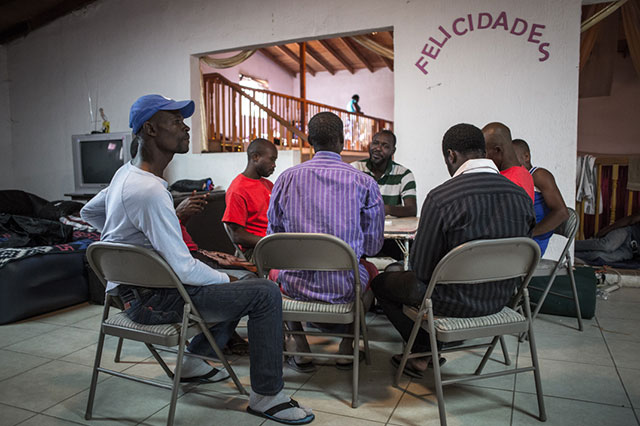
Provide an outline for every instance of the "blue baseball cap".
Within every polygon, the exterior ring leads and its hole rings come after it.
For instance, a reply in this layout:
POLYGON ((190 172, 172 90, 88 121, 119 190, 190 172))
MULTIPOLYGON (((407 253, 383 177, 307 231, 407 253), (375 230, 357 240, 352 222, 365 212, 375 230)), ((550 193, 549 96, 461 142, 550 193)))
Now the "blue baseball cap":
POLYGON ((129 126, 132 128, 134 134, 137 134, 144 123, 150 119, 155 113, 162 110, 167 111, 172 111, 179 110, 183 117, 187 118, 193 115, 196 106, 192 100, 176 101, 161 95, 153 94, 143 96, 137 99, 132 106, 130 110, 129 126))

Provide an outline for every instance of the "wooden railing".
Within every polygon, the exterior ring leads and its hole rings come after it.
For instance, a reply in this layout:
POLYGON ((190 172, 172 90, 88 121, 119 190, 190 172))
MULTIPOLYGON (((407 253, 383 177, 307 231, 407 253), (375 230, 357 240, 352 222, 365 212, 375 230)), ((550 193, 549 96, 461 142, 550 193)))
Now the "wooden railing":
POLYGON ((339 115, 344 124, 345 140, 344 150, 366 151, 374 134, 383 129, 393 129, 393 122, 378 118, 349 112, 345 110, 300 98, 266 90, 247 88, 234 83, 217 73, 204 74, 205 110, 209 152, 232 151, 244 151, 251 140, 261 137, 272 141, 283 149, 305 148, 309 146, 306 131, 309 118, 322 111, 329 111, 339 115), (303 107, 305 120, 301 122, 303 107))
POLYGON ((637 213, 640 209, 640 194, 627 188, 628 167, 629 161, 628 156, 616 156, 598 155, 595 162, 597 177, 595 215, 584 214, 584 202, 578 203, 578 209, 580 216, 580 226, 577 239, 585 239, 593 236, 603 227, 613 223, 618 219, 637 213), (603 203, 603 211, 596 207, 603 203))

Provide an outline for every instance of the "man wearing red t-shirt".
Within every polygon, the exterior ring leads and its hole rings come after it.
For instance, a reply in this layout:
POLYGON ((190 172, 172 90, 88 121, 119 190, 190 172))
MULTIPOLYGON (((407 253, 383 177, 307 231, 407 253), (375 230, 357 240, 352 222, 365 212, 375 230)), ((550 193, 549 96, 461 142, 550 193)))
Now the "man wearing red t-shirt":
POLYGON ((273 183, 265 178, 273 173, 278 154, 277 150, 271 142, 265 139, 254 139, 247 149, 248 162, 245 170, 233 180, 226 193, 226 209, 222 219, 230 228, 232 241, 239 246, 247 260, 251 260, 253 249, 260 239, 266 235, 268 222, 267 214, 273 183))
POLYGON ((486 157, 493 160, 502 175, 517 185, 523 188, 534 202, 535 196, 533 178, 526 168, 521 166, 512 144, 512 139, 510 130, 505 124, 494 122, 486 125, 482 130, 486 144, 486 157))

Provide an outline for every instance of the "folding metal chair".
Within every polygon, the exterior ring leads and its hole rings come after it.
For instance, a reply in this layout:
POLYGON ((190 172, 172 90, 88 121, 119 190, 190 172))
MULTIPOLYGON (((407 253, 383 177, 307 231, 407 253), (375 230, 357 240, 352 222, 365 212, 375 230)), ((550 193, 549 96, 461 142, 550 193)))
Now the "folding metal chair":
POLYGON ((507 238, 501 239, 472 241, 456 247, 440 260, 433 273, 423 301, 419 309, 409 306, 403 306, 403 312, 415 322, 394 379, 394 385, 397 385, 408 359, 426 356, 431 356, 441 425, 446 425, 446 414, 442 387, 446 385, 511 374, 533 371, 535 380, 539 410, 539 419, 546 422, 546 415, 531 316, 527 286, 540 258, 539 246, 530 238, 507 238), (432 294, 436 285, 460 284, 471 285, 507 279, 523 277, 522 283, 512 301, 498 313, 481 317, 462 318, 446 317, 434 317, 433 309, 432 294), (496 345, 503 335, 526 333, 529 338, 532 367, 520 368, 485 374, 481 373, 496 345), (481 347, 489 347, 475 372, 469 375, 442 380, 438 359, 440 352, 450 352, 481 347), (438 351, 437 341, 451 342, 485 337, 493 337, 490 343, 474 345, 466 345, 438 351), (429 333, 431 352, 421 353, 410 353, 420 327, 429 333), (516 311, 521 299, 524 299, 523 305, 524 315, 516 311))
POLYGON ((235 248, 235 256, 243 260, 247 260, 244 255, 244 254, 240 248, 235 242, 233 239, 233 234, 231 229, 227 223, 226 222, 222 222, 225 231, 234 248, 235 248))
MULTIPOLYGON (((186 340, 200 333, 204 333, 220 361, 228 371, 241 394, 247 393, 216 343, 207 326, 180 281, 171 268, 161 256, 152 250, 127 244, 96 242, 88 247, 87 256, 90 265, 104 285, 108 281, 131 286, 150 288, 175 288, 184 300, 182 323, 153 325, 146 325, 134 322, 123 312, 109 316, 110 306, 118 306, 113 297, 107 293, 103 313, 85 418, 91 420, 98 376, 100 372, 127 379, 172 390, 167 425, 172 426, 174 419, 186 340), (100 367, 105 337, 107 334, 126 339, 143 342, 166 373, 173 381, 172 385, 100 367), (153 345, 169 347, 178 346, 175 373, 171 371, 153 345)), ((206 360, 210 358, 190 354, 206 360)))
POLYGON ((549 280, 544 288, 539 288, 532 285, 530 289, 542 293, 538 301, 532 304, 535 308, 532 314, 532 320, 536 318, 548 294, 567 299, 574 299, 579 331, 583 331, 583 326, 579 300, 573 270, 573 265, 570 248, 574 241, 578 229, 579 221, 578 217, 574 209, 568 207, 569 217, 559 226, 554 230, 554 234, 558 234, 568 239, 563 250, 557 261, 546 259, 541 259, 534 273, 534 277, 549 276, 549 280), (557 275, 569 275, 573 297, 556 292, 550 291, 557 275))
POLYGON ((283 321, 289 321, 340 324, 353 324, 353 334, 306 331, 296 331, 284 330, 285 334, 315 335, 352 338, 354 342, 353 354, 349 355, 299 352, 284 352, 290 356, 305 356, 315 358, 352 359, 353 364, 352 385, 353 383, 352 407, 356 408, 358 404, 358 388, 360 332, 361 329, 366 363, 370 365, 370 357, 364 307, 362 298, 359 271, 359 263, 351 247, 340 239, 332 235, 315 233, 279 233, 270 235, 260 240, 254 251, 254 258, 260 277, 266 277, 270 269, 303 270, 333 271, 350 270, 354 275, 354 302, 343 304, 332 304, 321 302, 304 302, 283 297, 283 321))

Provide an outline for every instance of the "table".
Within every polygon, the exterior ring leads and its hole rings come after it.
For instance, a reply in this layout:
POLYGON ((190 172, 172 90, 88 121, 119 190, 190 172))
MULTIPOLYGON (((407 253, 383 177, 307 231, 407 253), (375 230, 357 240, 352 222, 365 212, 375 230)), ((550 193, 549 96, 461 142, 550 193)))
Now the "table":
POLYGON ((404 269, 407 270, 409 265, 409 242, 414 239, 418 227, 419 219, 418 217, 404 217, 400 218, 396 217, 386 217, 384 227, 384 239, 394 239, 402 251, 404 258, 404 269))

